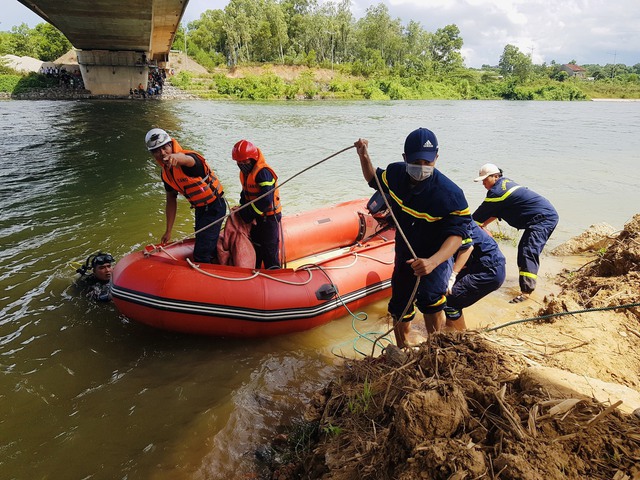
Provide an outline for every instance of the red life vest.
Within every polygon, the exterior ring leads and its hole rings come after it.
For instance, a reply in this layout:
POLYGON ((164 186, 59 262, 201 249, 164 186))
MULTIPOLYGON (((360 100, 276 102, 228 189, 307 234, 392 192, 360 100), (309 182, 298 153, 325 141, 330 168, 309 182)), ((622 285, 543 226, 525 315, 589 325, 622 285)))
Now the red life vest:
POLYGON ((248 203, 261 196, 261 188, 265 186, 260 184, 256 181, 257 174, 264 168, 268 169, 274 177, 273 203, 264 211, 260 211, 256 206, 256 202, 252 204, 253 210, 260 215, 265 216, 271 216, 281 212, 282 209, 280 201, 279 190, 277 186, 277 176, 271 167, 267 163, 260 149, 258 147, 258 158, 253 168, 247 176, 241 170, 240 175, 240 181, 243 187, 243 193, 248 203))
POLYGON ((186 175, 180 166, 170 167, 158 162, 162 167, 162 179, 175 190, 183 194, 193 207, 201 207, 210 204, 223 194, 223 190, 222 186, 214 172, 208 165, 204 157, 195 151, 188 150, 184 150, 174 138, 172 141, 173 153, 182 153, 190 155, 195 155, 201 162, 203 166, 205 175, 204 177, 193 177, 186 175))

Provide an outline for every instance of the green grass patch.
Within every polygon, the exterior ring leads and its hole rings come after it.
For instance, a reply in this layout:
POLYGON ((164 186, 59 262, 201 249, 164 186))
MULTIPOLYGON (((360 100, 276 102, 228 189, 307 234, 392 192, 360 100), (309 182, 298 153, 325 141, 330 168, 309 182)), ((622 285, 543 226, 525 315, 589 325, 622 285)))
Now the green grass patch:
POLYGON ((12 93, 22 78, 22 75, 12 74, 5 74, 0 76, 0 92, 7 93, 12 93))
POLYGON ((58 80, 54 78, 50 78, 40 74, 32 72, 26 75, 14 74, 8 74, 0 75, 0 92, 15 94, 25 93, 33 90, 46 89, 57 86, 58 84, 58 80))

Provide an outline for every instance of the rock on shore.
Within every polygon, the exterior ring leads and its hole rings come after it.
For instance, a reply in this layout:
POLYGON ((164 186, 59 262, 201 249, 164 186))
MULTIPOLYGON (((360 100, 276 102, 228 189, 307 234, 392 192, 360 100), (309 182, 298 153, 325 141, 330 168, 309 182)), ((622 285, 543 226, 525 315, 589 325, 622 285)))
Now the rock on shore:
POLYGON ((67 100, 90 99, 103 99, 107 98, 116 99, 131 99, 145 101, 198 99, 197 97, 171 85, 167 82, 163 88, 163 92, 161 95, 143 98, 142 97, 106 95, 92 95, 90 91, 81 89, 71 89, 62 87, 58 87, 39 89, 35 89, 19 94, 12 94, 4 92, 0 92, 0 99, 31 100, 67 100))

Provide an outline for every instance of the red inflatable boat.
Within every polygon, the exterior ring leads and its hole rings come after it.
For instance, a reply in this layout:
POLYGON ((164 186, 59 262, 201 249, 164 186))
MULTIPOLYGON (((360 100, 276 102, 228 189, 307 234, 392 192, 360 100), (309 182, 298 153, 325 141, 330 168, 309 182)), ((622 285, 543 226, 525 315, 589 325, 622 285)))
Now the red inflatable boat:
POLYGON ((367 199, 352 201, 306 213, 282 218, 283 234, 287 268, 275 270, 260 270, 211 264, 192 264, 193 239, 150 254, 145 251, 131 253, 117 263, 113 275, 113 299, 118 310, 129 319, 162 329, 179 332, 217 336, 258 337, 307 330, 348 314, 345 304, 351 311, 390 295, 390 280, 393 268, 395 231, 383 230, 366 208, 367 199))

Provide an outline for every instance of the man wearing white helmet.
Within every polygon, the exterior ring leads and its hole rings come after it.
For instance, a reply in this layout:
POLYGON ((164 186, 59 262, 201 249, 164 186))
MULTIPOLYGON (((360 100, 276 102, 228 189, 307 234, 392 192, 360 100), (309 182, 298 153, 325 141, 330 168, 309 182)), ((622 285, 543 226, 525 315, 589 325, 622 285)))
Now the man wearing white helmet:
POLYGON ((538 273, 540 265, 540 255, 549 238, 558 224, 559 218, 557 211, 547 199, 542 196, 504 176, 502 170, 494 164, 488 163, 481 167, 478 177, 473 181, 481 182, 488 191, 485 199, 472 215, 473 219, 483 228, 497 219, 503 219, 514 228, 524 230, 518 245, 517 263, 519 268, 519 285, 522 292, 512 299, 509 303, 519 303, 528 299, 536 286, 538 273))
POLYGON ((204 263, 215 263, 217 259, 217 243, 221 227, 221 219, 226 215, 226 204, 223 199, 223 188, 214 172, 209 166, 203 156, 194 151, 184 149, 162 129, 154 128, 146 134, 145 143, 148 150, 162 169, 162 179, 164 183, 166 194, 166 229, 160 243, 168 243, 171 239, 171 233, 177 210, 177 196, 180 192, 190 203, 195 212, 195 227, 196 232, 194 252, 194 261, 204 263))

